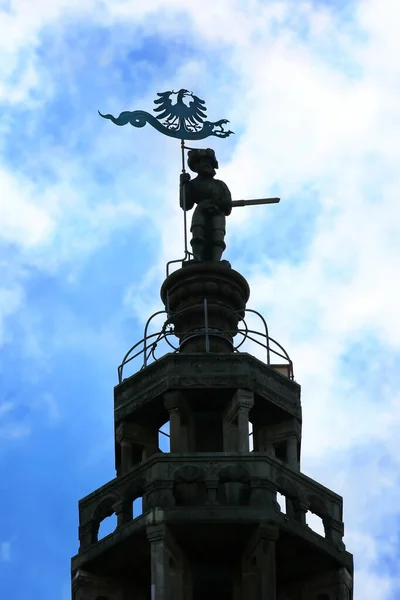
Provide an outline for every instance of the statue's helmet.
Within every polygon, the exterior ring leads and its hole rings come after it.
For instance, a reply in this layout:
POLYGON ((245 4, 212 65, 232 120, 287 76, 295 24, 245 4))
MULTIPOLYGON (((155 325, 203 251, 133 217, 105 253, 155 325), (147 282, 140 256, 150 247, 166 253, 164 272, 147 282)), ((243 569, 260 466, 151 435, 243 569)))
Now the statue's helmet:
POLYGON ((211 166, 216 169, 218 169, 218 162, 216 158, 215 153, 213 149, 208 148, 206 149, 193 149, 188 152, 188 167, 194 172, 198 172, 198 166, 199 162, 203 162, 205 160, 209 161, 211 166))

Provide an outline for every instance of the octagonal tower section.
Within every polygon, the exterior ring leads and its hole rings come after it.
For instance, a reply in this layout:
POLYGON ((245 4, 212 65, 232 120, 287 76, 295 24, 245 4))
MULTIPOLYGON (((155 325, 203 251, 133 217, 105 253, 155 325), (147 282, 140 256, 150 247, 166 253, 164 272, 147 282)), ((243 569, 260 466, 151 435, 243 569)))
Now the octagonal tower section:
POLYGON ((244 277, 224 263, 188 263, 167 277, 160 290, 166 319, 159 333, 146 334, 141 346, 135 346, 119 368, 119 382, 114 391, 115 449, 116 478, 79 501, 79 554, 72 559, 73 600, 224 600, 352 600, 353 562, 343 543, 342 498, 300 472, 301 418, 300 388, 293 378, 293 365, 284 350, 270 338, 266 323, 261 339, 245 324, 250 290, 244 277), (98 541, 99 522, 114 512, 117 516, 116 530, 98 541), (320 517, 324 529, 318 534, 309 527, 307 513, 320 517), (143 358, 140 369, 132 375, 124 376, 132 356, 143 358), (169 448, 160 448, 159 430, 168 423, 169 448), (156 360, 156 349, 164 340, 171 350, 156 360), (138 498, 142 498, 142 512, 136 516, 132 508, 138 498), (251 350, 259 346, 266 360, 260 360, 251 350))

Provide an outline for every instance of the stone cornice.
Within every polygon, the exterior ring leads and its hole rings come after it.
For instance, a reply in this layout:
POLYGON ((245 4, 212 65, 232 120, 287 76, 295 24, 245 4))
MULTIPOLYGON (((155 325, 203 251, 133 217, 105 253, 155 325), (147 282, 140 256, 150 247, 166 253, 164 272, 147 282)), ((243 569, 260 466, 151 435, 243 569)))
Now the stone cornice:
POLYGON ((247 389, 254 392, 257 397, 263 398, 276 406, 298 418, 301 418, 300 395, 300 385, 282 375, 256 358, 246 353, 222 354, 200 354, 168 354, 115 387, 114 392, 115 420, 117 424, 131 413, 169 390, 180 390, 197 388, 230 389, 247 389))

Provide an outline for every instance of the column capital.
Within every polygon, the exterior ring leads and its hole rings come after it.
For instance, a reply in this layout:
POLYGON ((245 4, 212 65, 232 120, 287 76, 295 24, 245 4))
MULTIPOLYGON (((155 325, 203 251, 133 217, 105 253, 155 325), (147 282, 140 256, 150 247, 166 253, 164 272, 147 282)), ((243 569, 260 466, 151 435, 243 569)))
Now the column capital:
POLYGON ((148 525, 146 528, 146 532, 147 538, 150 542, 154 542, 158 541, 163 542, 165 541, 166 533, 166 528, 165 524, 158 524, 156 525, 148 525))
POLYGON ((254 392, 250 390, 239 388, 234 395, 233 398, 239 406, 241 406, 250 409, 253 407, 254 403, 254 392))
POLYGON ((163 396, 164 402, 164 406, 168 412, 179 410, 182 410, 183 404, 184 399, 182 393, 178 390, 172 390, 164 393, 163 396))
POLYGON ((279 527, 274 523, 266 521, 267 522, 261 522, 258 530, 260 539, 272 541, 276 541, 279 537, 279 527))
POLYGON ((295 510, 297 510, 307 512, 309 509, 309 504, 304 500, 302 500, 298 498, 292 498, 291 501, 295 510))
POLYGON ((244 411, 248 414, 254 404, 254 394, 252 391, 241 389, 237 389, 227 406, 224 416, 227 422, 233 421, 237 415, 239 411, 244 411))

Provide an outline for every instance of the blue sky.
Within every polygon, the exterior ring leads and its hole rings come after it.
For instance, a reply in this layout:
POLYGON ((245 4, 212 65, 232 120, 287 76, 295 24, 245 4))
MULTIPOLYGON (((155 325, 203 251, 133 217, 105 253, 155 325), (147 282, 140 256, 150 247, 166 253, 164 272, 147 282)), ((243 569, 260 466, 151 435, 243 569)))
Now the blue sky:
POLYGON ((249 279, 252 290, 250 307, 261 311, 269 322, 271 334, 286 347, 294 361, 296 379, 302 386, 303 416, 303 471, 344 496, 347 547, 356 556, 355 600, 389 600, 400 598, 398 521, 400 497, 398 439, 400 421, 399 372, 400 339, 398 265, 400 253, 399 231, 400 89, 398 18, 400 6, 396 0, 322 1, 205 0, 200 6, 180 0, 147 0, 145 8, 134 0, 13 0, 0 3, 0 266, 0 467, 1 471, 0 586, 3 595, 19 600, 65 600, 70 597, 70 557, 78 551, 78 500, 113 477, 113 387, 117 382, 117 366, 128 348, 142 337, 143 323, 153 311, 160 309, 159 292, 166 261, 182 256, 182 217, 176 200, 179 175, 179 143, 150 129, 118 128, 98 117, 97 110, 117 114, 124 110, 151 110, 157 92, 185 87, 206 100, 210 119, 229 118, 235 135, 226 140, 211 140, 220 162, 220 175, 236 198, 280 195, 281 205, 236 211, 229 220, 226 258, 249 279))

